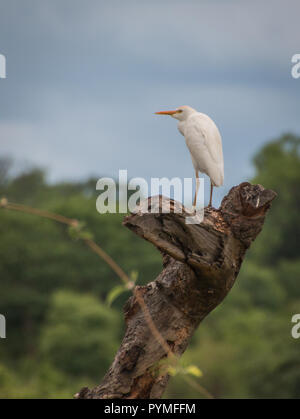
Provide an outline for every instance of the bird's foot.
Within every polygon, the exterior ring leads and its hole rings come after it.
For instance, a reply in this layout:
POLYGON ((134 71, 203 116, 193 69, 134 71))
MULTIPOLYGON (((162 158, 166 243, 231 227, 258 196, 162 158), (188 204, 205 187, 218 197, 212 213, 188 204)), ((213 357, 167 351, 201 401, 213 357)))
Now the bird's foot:
POLYGON ((209 210, 213 209, 212 204, 209 204, 204 208, 209 210))

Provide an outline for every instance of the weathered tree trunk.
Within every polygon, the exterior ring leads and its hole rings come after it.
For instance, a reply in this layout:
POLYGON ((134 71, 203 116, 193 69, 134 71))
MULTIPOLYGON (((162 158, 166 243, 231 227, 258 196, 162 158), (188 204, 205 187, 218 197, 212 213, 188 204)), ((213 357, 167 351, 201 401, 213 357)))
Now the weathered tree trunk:
MULTIPOLYGON (((101 384, 92 390, 84 388, 75 397, 80 398, 161 398, 169 378, 168 373, 159 371, 158 364, 167 355, 165 349, 153 335, 144 313, 137 299, 137 293, 142 296, 155 325, 175 356, 180 357, 186 349, 193 334, 199 324, 217 305, 221 303, 232 287, 239 272, 246 250, 262 229, 266 213, 276 193, 261 186, 244 183, 232 188, 223 200, 220 209, 206 208, 204 220, 201 224, 186 224, 185 219, 186 213, 163 213, 163 209, 169 204, 173 208, 180 204, 160 196, 160 213, 136 213, 125 218, 124 225, 140 236, 154 244, 162 252, 163 262, 163 270, 156 280, 145 286, 137 286, 134 291, 134 296, 129 299, 125 306, 126 332, 121 345, 110 368, 101 384)), ((143 205, 151 208, 152 203, 150 197, 143 205)))

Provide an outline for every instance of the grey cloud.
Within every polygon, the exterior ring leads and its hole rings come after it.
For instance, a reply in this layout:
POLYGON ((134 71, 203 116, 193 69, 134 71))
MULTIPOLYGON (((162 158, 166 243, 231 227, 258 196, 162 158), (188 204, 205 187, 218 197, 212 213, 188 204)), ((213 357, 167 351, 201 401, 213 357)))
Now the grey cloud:
POLYGON ((191 164, 182 137, 178 134, 173 120, 159 119, 153 116, 153 112, 162 108, 189 104, 212 116, 220 127, 223 136, 226 168, 226 188, 251 174, 250 157, 263 142, 288 130, 300 131, 298 112, 300 83, 290 77, 290 59, 299 47, 299 29, 298 20, 300 5, 298 0, 273 1, 143 1, 55 0, 33 1, 10 0, 3 4, 0 17, 0 52, 7 55, 8 78, 0 81, 0 153, 10 153, 19 159, 25 159, 49 167, 53 178, 76 178, 92 174, 117 174, 118 168, 128 168, 131 176, 192 176, 191 164))

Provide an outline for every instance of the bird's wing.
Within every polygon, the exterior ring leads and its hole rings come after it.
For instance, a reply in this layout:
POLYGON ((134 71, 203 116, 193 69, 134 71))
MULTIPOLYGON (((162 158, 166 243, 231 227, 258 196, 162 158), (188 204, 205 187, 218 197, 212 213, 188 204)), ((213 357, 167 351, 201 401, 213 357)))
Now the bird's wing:
POLYGON ((224 175, 223 162, 223 156, 221 136, 217 127, 213 121, 206 115, 198 113, 189 118, 186 124, 184 133, 187 145, 190 151, 195 168, 207 174, 212 180, 214 184, 218 186, 222 184, 224 175))

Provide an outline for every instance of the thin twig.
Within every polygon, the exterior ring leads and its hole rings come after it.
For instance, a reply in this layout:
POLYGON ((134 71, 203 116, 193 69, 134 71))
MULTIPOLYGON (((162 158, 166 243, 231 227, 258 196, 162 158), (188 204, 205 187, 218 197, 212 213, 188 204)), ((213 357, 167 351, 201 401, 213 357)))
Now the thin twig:
MULTIPOLYGON (((50 219, 69 226, 76 228, 79 224, 78 219, 71 219, 56 213, 54 213, 44 210, 42 210, 27 206, 15 203, 7 202, 4 197, 0 203, 0 207, 12 210, 35 215, 45 218, 50 219)), ((110 266, 120 278, 124 282, 131 287, 132 282, 125 272, 121 269, 109 255, 98 245, 91 239, 83 239, 84 242, 110 266)))
POLYGON ((92 240, 90 239, 84 239, 84 241, 90 248, 90 249, 103 259, 120 278, 121 280, 127 284, 129 289, 132 289, 134 285, 134 282, 130 280, 128 276, 114 260, 97 244, 92 240))

